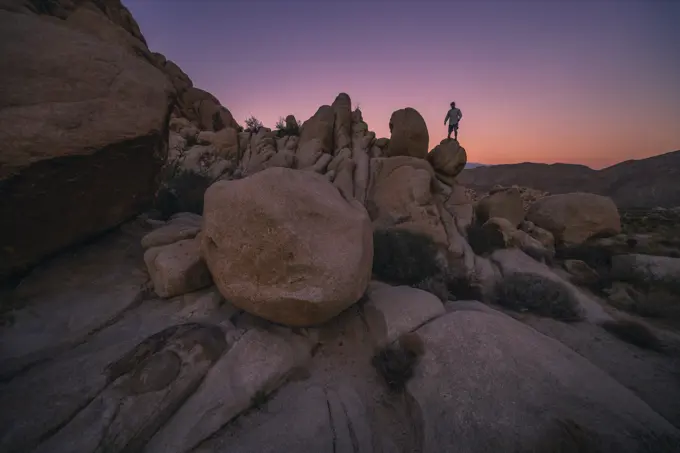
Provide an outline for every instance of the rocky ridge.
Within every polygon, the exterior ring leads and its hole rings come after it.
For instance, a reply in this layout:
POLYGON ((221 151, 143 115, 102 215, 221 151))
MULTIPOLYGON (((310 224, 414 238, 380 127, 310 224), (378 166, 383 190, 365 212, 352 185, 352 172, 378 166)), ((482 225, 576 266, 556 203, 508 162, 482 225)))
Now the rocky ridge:
POLYGON ((527 163, 485 166, 471 169, 461 177, 460 182, 470 188, 480 192, 487 192, 497 185, 506 186, 520 185, 555 194, 568 193, 578 190, 611 197, 620 208, 629 209, 652 209, 657 207, 672 208, 680 206, 680 193, 676 183, 680 170, 680 150, 642 159, 625 161, 600 170, 594 170, 583 165, 563 164, 547 164, 527 163), (650 175, 654 176, 650 182, 650 175))

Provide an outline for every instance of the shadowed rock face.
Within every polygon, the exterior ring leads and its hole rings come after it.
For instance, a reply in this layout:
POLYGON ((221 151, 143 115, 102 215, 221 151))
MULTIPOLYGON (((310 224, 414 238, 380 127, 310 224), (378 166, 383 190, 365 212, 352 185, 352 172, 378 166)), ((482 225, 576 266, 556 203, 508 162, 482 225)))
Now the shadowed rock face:
POLYGON ((104 147, 94 155, 61 157, 40 162, 31 166, 16 176, 0 181, 0 197, 3 201, 0 211, 0 235, 2 243, 0 250, 0 275, 29 266, 47 255, 60 249, 102 232, 137 214, 151 203, 155 187, 155 179, 163 163, 157 156, 165 143, 159 133, 104 147), (135 173, 130 173, 130 165, 134 165, 135 173))
POLYGON ((171 105, 171 85, 159 70, 117 42, 107 42, 73 29, 67 22, 53 21, 31 14, 15 14, 0 10, 1 57, 6 67, 0 77, 3 94, 0 103, 0 196, 3 200, 0 213, 0 276, 29 266, 53 252, 111 228, 140 212, 152 200, 158 175, 167 155, 167 126, 171 105))

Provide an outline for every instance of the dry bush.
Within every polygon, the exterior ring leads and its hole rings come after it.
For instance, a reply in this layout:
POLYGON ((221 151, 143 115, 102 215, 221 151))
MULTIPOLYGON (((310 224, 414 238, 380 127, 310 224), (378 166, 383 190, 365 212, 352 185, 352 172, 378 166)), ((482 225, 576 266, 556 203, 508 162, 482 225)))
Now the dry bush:
POLYGON ((245 131, 249 132, 256 133, 263 127, 264 127, 262 122, 253 116, 249 117, 245 121, 246 126, 245 131))
POLYGON ((618 338, 626 342, 644 349, 659 351, 663 351, 663 343, 648 327, 643 324, 633 320, 617 320, 615 321, 606 321, 601 325, 605 330, 618 338))
POLYGON ((153 207, 161 213, 162 218, 166 219, 172 215, 179 212, 190 212, 202 215, 203 211, 203 202, 205 190, 213 183, 207 176, 202 175, 185 170, 179 172, 170 180, 164 183, 157 193, 153 207))
POLYGON ((374 245, 373 274, 377 279, 390 284, 412 286, 433 293, 443 300, 448 299, 448 290, 446 284, 446 269, 440 257, 442 253, 437 245, 429 236, 422 234, 400 229, 387 229, 385 230, 376 230, 373 235, 374 245))
POLYGON ((420 358, 424 353, 425 348, 422 340, 417 333, 409 333, 401 336, 398 341, 379 350, 373 357, 371 363, 382 377, 390 390, 397 392, 402 391, 408 381, 413 377, 415 369, 420 358))
POLYGON ((469 244, 475 253, 476 254, 482 256, 492 252, 497 249, 504 248, 505 244, 501 242, 498 242, 498 237, 487 234, 489 233, 483 229, 481 225, 474 223, 467 228, 467 239, 469 244))
POLYGON ((515 273, 504 277, 497 285, 495 289, 495 302, 499 305, 520 312, 530 312, 541 316, 548 317, 567 322, 573 322, 583 319, 579 303, 564 284, 539 275, 527 273, 515 273))
POLYGON ((300 125, 297 121, 293 124, 287 124, 285 118, 280 117, 278 121, 275 126, 277 137, 290 136, 300 136, 300 125))

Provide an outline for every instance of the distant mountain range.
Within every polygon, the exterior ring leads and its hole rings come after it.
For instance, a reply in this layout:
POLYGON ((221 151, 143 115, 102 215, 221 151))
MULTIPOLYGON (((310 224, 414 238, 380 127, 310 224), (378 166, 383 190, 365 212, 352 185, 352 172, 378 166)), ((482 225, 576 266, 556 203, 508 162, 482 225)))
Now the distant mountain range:
POLYGON ((524 163, 489 166, 471 163, 466 168, 457 178, 460 183, 479 192, 485 192, 497 185, 508 186, 519 185, 549 192, 553 194, 581 191, 595 193, 610 196, 621 207, 671 207, 680 206, 680 150, 644 159, 625 161, 601 170, 594 170, 584 165, 524 163))
POLYGON ((475 163, 471 162, 467 162, 465 166, 466 169, 471 168, 475 168, 483 166, 485 166, 485 164, 475 163))

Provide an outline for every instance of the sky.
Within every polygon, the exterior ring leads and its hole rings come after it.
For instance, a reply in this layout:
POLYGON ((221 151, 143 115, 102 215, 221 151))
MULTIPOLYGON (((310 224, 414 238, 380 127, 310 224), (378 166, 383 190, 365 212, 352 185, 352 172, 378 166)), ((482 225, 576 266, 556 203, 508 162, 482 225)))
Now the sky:
POLYGON ((122 0, 137 20, 151 50, 160 52, 178 64, 191 78, 196 86, 215 95, 241 125, 252 114, 272 129, 278 118, 291 114, 306 121, 321 105, 331 104, 339 92, 349 93, 354 107, 360 106, 365 120, 378 137, 389 137, 389 117, 394 110, 411 106, 423 115, 430 133, 430 149, 447 135, 444 118, 452 100, 463 112, 458 138, 467 151, 469 161, 490 164, 526 162, 581 163, 598 169, 627 159, 638 159, 680 149, 680 1, 672 0, 340 0, 122 0))

